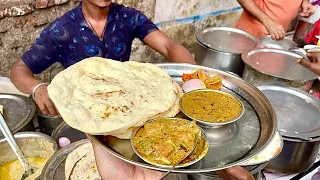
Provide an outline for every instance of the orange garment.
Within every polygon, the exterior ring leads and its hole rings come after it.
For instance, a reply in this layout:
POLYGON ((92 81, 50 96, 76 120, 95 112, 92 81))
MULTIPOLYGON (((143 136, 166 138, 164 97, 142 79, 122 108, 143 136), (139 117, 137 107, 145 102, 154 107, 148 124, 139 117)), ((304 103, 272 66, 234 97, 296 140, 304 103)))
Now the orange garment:
MULTIPOLYGON (((285 32, 288 30, 289 26, 293 19, 297 16, 298 12, 303 0, 254 0, 258 7, 275 22, 283 26, 285 32)), ((265 27, 259 22, 252 17, 248 12, 244 10, 237 23, 235 27, 250 33, 258 37, 261 37, 269 34, 265 27)))

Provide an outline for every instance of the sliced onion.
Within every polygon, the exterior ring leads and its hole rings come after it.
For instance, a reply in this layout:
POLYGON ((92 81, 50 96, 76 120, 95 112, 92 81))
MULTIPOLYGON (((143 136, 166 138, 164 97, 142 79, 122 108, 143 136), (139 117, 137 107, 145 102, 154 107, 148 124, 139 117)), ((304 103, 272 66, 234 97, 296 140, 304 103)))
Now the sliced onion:
POLYGON ((206 88, 204 81, 199 79, 193 79, 186 81, 182 86, 182 88, 184 91, 186 93, 193 90, 202 89, 206 88))

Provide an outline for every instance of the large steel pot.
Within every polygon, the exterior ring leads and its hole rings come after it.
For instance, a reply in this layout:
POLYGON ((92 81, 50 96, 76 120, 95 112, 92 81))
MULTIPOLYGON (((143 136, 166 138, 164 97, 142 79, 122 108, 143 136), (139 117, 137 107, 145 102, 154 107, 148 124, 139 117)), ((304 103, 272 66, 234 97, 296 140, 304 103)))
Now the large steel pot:
POLYGON ((60 125, 63 121, 64 120, 60 117, 62 116, 55 117, 48 115, 44 115, 38 108, 37 111, 37 115, 39 127, 41 132, 47 134, 47 135, 51 135, 54 129, 60 125))
POLYGON ((242 58, 246 65, 243 73, 242 78, 246 81, 256 86, 269 85, 278 85, 296 88, 308 92, 311 88, 314 80, 317 76, 307 69, 303 67, 296 62, 297 59, 303 57, 301 55, 291 52, 283 50, 277 49, 264 48, 260 48, 242 54, 242 58))
MULTIPOLYGON (((193 174, 189 174, 188 176, 188 180, 223 180, 217 174, 213 172, 214 173, 207 173, 193 174)), ((263 164, 252 166, 243 167, 247 170, 253 175, 256 180, 260 180, 262 177, 262 172, 260 171, 266 167, 267 163, 263 163, 263 164)))
POLYGON ((300 173, 310 168, 315 161, 319 150, 320 142, 320 101, 311 95, 307 93, 297 89, 278 86, 260 86, 259 88, 266 96, 270 101, 276 113, 278 121, 278 129, 284 140, 284 144, 283 149, 277 157, 270 161, 267 167, 268 170, 274 171, 287 174, 300 173))
POLYGON ((267 170, 275 172, 280 172, 286 174, 293 174, 302 172, 308 169, 312 166, 316 159, 317 155, 319 151, 320 143, 320 138, 315 140, 316 141, 306 141, 297 139, 285 138, 284 136, 284 144, 283 151, 274 159, 270 161, 266 168, 267 170))
POLYGON ((198 64, 209 67, 225 71, 229 71, 237 74, 241 76, 244 68, 244 64, 241 59, 241 53, 260 46, 260 40, 254 36, 248 33, 238 29, 226 27, 214 27, 212 28, 208 28, 198 32, 196 36, 197 40, 197 48, 195 58, 198 64))
MULTIPOLYGON (((56 142, 50 137, 44 134, 36 132, 19 132, 14 135, 14 136, 19 146, 23 153, 26 157, 39 157, 48 159, 58 150, 58 146, 56 142)), ((15 154, 8 143, 5 138, 0 140, 0 164, 1 164, 17 159, 17 158, 15 154)))

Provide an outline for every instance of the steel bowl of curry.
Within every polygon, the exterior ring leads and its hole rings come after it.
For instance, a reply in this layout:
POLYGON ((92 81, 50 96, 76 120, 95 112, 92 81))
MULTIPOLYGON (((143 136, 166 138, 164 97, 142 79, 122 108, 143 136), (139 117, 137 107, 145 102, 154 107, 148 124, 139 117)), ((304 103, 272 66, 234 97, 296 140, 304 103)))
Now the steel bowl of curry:
POLYGON ((209 89, 199 89, 201 90, 196 90, 186 93, 181 97, 180 102, 180 108, 183 113, 190 118, 197 121, 198 124, 203 127, 210 127, 217 128, 236 121, 241 118, 244 113, 244 105, 239 99, 232 95, 228 93, 222 91, 209 89))
POLYGON ((141 159, 150 164, 155 165, 160 167, 169 168, 175 166, 175 168, 187 167, 201 160, 207 153, 209 148, 209 144, 206 136, 203 130, 197 125, 195 121, 177 118, 159 118, 147 121, 144 125, 135 130, 130 140, 132 147, 134 151, 141 159), (194 151, 185 159, 179 163, 192 149, 194 151), (196 148, 195 146, 196 141, 197 143, 196 148), (197 141, 196 138, 200 138, 197 141), (197 135, 202 134, 199 136, 197 135), (180 163, 177 165, 175 164, 180 163))

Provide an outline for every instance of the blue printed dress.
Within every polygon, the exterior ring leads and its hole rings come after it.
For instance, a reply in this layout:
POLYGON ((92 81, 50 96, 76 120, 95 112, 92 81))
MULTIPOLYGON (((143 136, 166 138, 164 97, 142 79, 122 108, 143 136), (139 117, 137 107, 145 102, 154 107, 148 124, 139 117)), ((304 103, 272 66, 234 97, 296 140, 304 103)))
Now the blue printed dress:
POLYGON ((130 57, 132 42, 135 38, 139 38, 141 41, 151 32, 158 30, 157 26, 153 23, 143 14, 140 11, 117 4, 113 3, 110 6, 108 18, 108 23, 105 30, 103 40, 99 39, 90 28, 85 20, 82 11, 81 4, 47 26, 43 31, 32 47, 22 55, 22 60, 31 70, 35 74, 40 73, 56 62, 60 62, 63 67, 66 68, 86 58, 97 56, 122 61, 128 61, 130 57))

